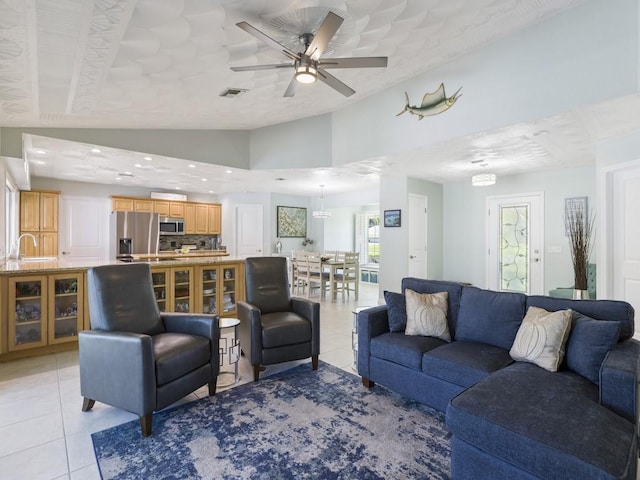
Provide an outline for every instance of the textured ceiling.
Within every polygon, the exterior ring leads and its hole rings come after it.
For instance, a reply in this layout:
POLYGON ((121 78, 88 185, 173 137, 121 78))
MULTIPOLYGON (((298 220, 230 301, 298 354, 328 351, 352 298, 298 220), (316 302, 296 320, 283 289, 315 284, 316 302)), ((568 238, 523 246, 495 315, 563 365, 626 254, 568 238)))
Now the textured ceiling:
MULTIPOLYGON (((250 129, 334 111, 504 36, 579 4, 583 0, 345 0, 341 1, 285 0, 0 0, 0 126, 26 127, 250 129), (294 98, 282 98, 293 73, 290 68, 252 72, 232 72, 230 66, 284 63, 287 59, 234 25, 243 19, 297 52, 296 34, 314 28, 330 8, 346 18, 325 57, 389 56, 387 69, 334 70, 335 75, 358 92, 348 99, 321 83, 300 87, 294 98), (233 98, 223 98, 219 94, 229 87, 249 90, 233 98)), ((160 157, 144 160, 144 154, 100 147, 101 153, 91 152, 92 146, 28 135, 24 146, 33 174, 38 176, 204 192, 273 191, 307 194, 323 182, 328 193, 375 186, 379 174, 405 174, 437 181, 465 179, 479 170, 468 158, 490 159, 492 170, 500 175, 593 162, 593 141, 640 127, 640 101, 637 95, 534 122, 461 138, 394 157, 377 158, 329 169, 301 170, 245 171, 195 163, 160 157), (133 176, 114 177, 129 170, 133 176)))

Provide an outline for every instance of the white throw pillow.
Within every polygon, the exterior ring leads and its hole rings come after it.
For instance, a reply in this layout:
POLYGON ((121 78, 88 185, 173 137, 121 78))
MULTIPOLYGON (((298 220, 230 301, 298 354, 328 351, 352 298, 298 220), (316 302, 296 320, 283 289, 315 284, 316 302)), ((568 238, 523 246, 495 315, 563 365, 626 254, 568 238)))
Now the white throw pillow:
POLYGON ((447 318, 448 296, 448 292, 441 292, 432 294, 424 293, 419 293, 406 288, 405 293, 406 300, 407 320, 405 332, 406 335, 432 336, 450 342, 451 338, 448 327, 447 318))
POLYGON ((509 354, 514 360, 533 363, 551 372, 557 371, 564 357, 564 349, 571 327, 572 314, 570 309, 553 312, 549 312, 541 308, 532 306, 528 310, 517 333, 512 347, 509 354))

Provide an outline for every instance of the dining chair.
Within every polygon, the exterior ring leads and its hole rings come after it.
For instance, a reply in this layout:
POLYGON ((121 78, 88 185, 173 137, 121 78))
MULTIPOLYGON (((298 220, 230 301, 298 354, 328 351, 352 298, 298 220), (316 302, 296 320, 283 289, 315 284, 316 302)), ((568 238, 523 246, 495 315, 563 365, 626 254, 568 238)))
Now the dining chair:
POLYGON ((305 258, 296 258, 292 259, 292 268, 291 291, 292 295, 297 295, 304 294, 307 287, 307 283, 308 263, 306 256, 305 258))
POLYGON ((324 297, 329 287, 329 281, 330 277, 329 273, 325 272, 323 266, 321 256, 309 256, 307 259, 307 273, 306 277, 307 287, 307 298, 309 298, 313 288, 319 288, 321 297, 324 297))
POLYGON ((336 266, 333 277, 332 291, 336 292, 341 291, 343 302, 345 298, 345 291, 348 297, 350 292, 354 291, 355 300, 358 300, 359 288, 359 252, 344 252, 344 261, 340 266, 336 266))

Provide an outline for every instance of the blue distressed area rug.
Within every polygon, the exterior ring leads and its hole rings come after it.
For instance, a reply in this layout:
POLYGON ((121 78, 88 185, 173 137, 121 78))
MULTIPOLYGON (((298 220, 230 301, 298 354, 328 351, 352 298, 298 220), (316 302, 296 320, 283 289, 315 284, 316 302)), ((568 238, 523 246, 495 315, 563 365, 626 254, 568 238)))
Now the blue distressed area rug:
POLYGON ((93 434, 92 439, 102 479, 410 479, 450 479, 450 435, 446 428, 443 414, 377 386, 370 390, 363 387, 359 377, 320 361, 319 371, 313 372, 309 364, 304 364, 273 376, 217 393, 215 397, 206 398, 154 414, 152 436, 142 438, 138 421, 133 421, 93 434))

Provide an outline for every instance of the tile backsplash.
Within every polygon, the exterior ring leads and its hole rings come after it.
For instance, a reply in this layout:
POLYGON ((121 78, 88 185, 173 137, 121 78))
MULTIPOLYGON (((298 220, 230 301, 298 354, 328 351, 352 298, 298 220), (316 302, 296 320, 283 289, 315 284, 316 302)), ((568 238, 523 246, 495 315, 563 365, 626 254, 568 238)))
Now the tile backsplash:
POLYGON ((183 244, 196 245, 198 249, 212 249, 212 241, 214 238, 219 240, 219 235, 160 235, 159 250, 162 251, 168 251, 181 248, 183 244))

